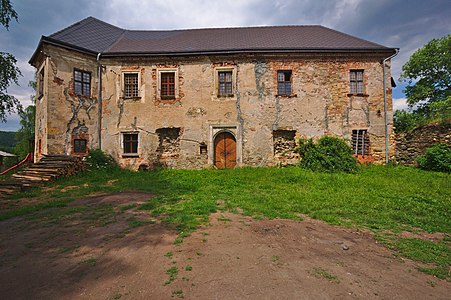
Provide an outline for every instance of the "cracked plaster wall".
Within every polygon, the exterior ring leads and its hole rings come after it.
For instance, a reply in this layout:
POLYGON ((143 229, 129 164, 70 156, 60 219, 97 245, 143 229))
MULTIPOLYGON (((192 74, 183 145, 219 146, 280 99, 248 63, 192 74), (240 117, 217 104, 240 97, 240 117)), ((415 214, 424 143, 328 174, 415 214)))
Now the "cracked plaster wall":
MULTIPOLYGON (((326 58, 328 57, 314 56, 262 57, 245 56, 225 57, 208 56, 185 58, 167 58, 153 59, 135 58, 116 60, 103 58, 102 99, 102 148, 116 158, 122 166, 138 169, 141 164, 151 166, 157 164, 178 168, 206 168, 213 159, 211 127, 231 126, 236 137, 239 156, 237 160, 239 164, 256 166, 275 165, 281 161, 274 156, 273 130, 296 130, 296 137, 319 137, 325 134, 333 134, 350 138, 353 129, 367 129, 370 135, 372 154, 377 161, 384 158, 383 90, 381 57, 355 57, 349 56, 326 58), (162 128, 181 128, 180 141, 177 156, 158 156, 159 139, 157 131, 162 128), (158 88, 158 73, 167 68, 176 71, 177 93, 175 100, 160 100, 158 88), (226 98, 217 97, 217 84, 215 78, 219 68, 231 68, 234 73, 234 97, 226 98), (122 77, 124 72, 137 72, 140 79, 139 90, 140 98, 123 99, 122 77), (277 96, 277 70, 292 70, 292 97, 277 96), (364 69, 364 95, 349 95, 349 69, 364 69), (139 133, 138 157, 124 157, 122 147, 122 133, 139 133), (209 145, 208 154, 200 153, 200 144, 209 145)), ((49 128, 59 128, 49 141, 49 148, 62 151, 68 122, 73 114, 64 95, 64 87, 71 81, 73 67, 92 69, 93 85, 95 81, 96 65, 94 57, 89 60, 66 53, 61 53, 58 59, 51 57, 58 65, 58 77, 65 81, 63 86, 52 83, 54 107, 59 107, 60 120, 54 120, 55 114, 49 114, 49 128)), ((95 128, 95 112, 89 120, 86 110, 81 109, 76 118, 86 118, 88 128, 95 128)), ((391 107, 391 88, 387 87, 388 107, 391 107)), ((390 110, 389 115, 391 133, 392 114, 390 110)), ((390 72, 386 72, 389 84, 390 72)), ((95 137, 95 132, 89 132, 95 137)))
MULTIPOLYGON (((37 135, 42 138, 43 145, 42 148, 42 154, 65 154, 69 155, 73 154, 72 135, 77 126, 84 123, 87 128, 88 144, 88 148, 98 148, 97 132, 97 62, 89 56, 48 45, 45 45, 43 49, 44 57, 46 64, 44 95, 42 99, 37 101, 37 116, 36 121, 37 135), (73 89, 73 76, 74 68, 92 73, 91 74, 91 96, 87 97, 83 96, 75 95, 73 89)), ((36 160, 41 159, 36 151, 36 160)))

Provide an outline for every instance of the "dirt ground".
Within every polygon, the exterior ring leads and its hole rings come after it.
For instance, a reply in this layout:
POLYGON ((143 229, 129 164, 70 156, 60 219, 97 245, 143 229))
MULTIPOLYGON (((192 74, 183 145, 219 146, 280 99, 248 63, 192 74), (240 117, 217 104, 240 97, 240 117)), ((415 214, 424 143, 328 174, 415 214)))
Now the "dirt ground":
POLYGON ((76 200, 68 208, 43 211, 24 218, 15 218, 0 222, 0 299, 174 299, 178 298, 193 299, 450 299, 451 283, 417 271, 414 262, 396 257, 393 252, 375 241, 369 232, 329 225, 323 222, 307 218, 303 221, 281 220, 258 220, 221 211, 210 216, 210 225, 204 226, 178 244, 173 244, 178 234, 160 221, 153 222, 146 212, 137 210, 130 204, 140 204, 152 196, 144 193, 118 193, 76 200), (88 210, 80 210, 79 206, 86 206, 88 210))

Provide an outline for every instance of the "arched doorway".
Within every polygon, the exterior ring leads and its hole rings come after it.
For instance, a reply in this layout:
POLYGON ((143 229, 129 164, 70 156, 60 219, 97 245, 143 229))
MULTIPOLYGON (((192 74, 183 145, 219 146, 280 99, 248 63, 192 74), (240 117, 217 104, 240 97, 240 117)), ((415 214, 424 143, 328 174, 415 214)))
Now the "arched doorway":
POLYGON ((221 169, 226 168, 232 168, 236 166, 236 140, 234 136, 229 132, 225 131, 217 134, 214 141, 214 164, 216 167, 221 169))

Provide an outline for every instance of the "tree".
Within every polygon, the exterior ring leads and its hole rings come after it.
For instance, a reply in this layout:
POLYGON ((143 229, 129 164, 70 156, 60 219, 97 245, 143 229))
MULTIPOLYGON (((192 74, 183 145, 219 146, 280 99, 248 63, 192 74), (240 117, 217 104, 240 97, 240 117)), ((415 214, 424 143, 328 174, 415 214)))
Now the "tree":
MULTIPOLYGON (((8 95, 7 90, 10 85, 14 83, 18 85, 18 80, 21 75, 20 70, 16 66, 17 61, 13 55, 5 52, 0 52, 0 120, 5 123, 6 119, 6 113, 11 113, 16 110, 20 111, 22 107, 18 99, 11 95, 8 95)), ((11 19, 19 20, 16 12, 13 8, 10 0, 0 0, 0 24, 8 30, 11 19)))
POLYGON ((403 66, 400 80, 407 81, 409 85, 405 88, 405 93, 407 97, 407 102, 414 112, 424 116, 432 116, 437 113, 442 113, 449 114, 451 105, 451 34, 438 39, 433 39, 415 52, 410 58, 408 62, 403 66))
POLYGON ((21 157, 25 157, 30 151, 30 141, 34 139, 35 117, 35 105, 31 105, 19 112, 21 128, 19 130, 16 134, 16 138, 19 142, 17 144, 15 148, 15 152, 21 157))
MULTIPOLYGON (((30 142, 34 140, 35 122, 35 113, 36 109, 35 102, 35 96, 31 94, 31 100, 33 104, 20 111, 19 112, 21 128, 19 130, 16 134, 16 139, 18 142, 15 147, 15 153, 19 155, 19 157, 25 157, 30 151, 34 151, 30 147, 30 142)), ((30 81, 28 85, 36 91, 37 84, 36 81, 30 81)))

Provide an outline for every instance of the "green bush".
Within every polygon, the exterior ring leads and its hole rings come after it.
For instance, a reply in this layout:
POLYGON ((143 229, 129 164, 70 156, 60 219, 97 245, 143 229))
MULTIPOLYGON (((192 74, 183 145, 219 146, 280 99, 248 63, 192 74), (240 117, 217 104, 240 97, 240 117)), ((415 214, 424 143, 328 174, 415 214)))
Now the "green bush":
POLYGON ((341 138, 328 136, 322 136, 316 143, 311 139, 306 140, 302 139, 300 142, 300 146, 298 150, 301 156, 300 166, 314 171, 327 172, 340 172, 355 173, 357 170, 357 160, 352 154, 352 150, 345 140, 341 138))
POLYGON ((86 158, 90 169, 92 170, 99 169, 113 169, 118 168, 118 165, 114 159, 109 155, 103 152, 102 150, 98 149, 90 149, 86 158))
POLYGON ((426 150, 425 154, 418 157, 417 160, 418 165, 421 169, 435 171, 451 173, 451 147, 444 143, 438 143, 427 149, 426 150))
POLYGON ((419 115, 414 113, 402 110, 396 110, 394 113, 394 129, 396 133, 408 132, 419 126, 423 124, 421 119, 419 115))

